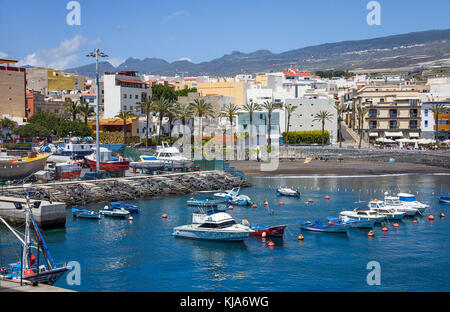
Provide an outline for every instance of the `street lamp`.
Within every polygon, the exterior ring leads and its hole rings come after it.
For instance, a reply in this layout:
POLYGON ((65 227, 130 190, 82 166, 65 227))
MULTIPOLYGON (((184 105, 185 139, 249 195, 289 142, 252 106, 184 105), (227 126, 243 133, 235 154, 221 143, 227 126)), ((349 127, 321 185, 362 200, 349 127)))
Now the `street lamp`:
POLYGON ((100 93, 99 84, 99 79, 98 60, 99 56, 102 57, 107 57, 109 56, 104 53, 99 50, 101 49, 94 49, 94 51, 85 56, 90 57, 95 57, 96 61, 96 83, 97 87, 96 98, 97 103, 96 104, 96 170, 98 174, 100 171, 100 156, 99 135, 99 91, 100 93))

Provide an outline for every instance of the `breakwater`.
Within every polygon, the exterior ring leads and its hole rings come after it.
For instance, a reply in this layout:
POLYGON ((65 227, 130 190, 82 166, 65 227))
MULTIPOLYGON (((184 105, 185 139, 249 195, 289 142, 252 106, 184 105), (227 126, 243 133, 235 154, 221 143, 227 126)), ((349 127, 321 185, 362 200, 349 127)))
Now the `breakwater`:
MULTIPOLYGON (((221 190, 230 189, 237 186, 246 187, 251 186, 248 182, 228 172, 222 171, 201 171, 199 172, 177 173, 157 175, 143 175, 128 177, 97 180, 64 182, 41 184, 34 184, 30 192, 30 197, 35 200, 44 200, 52 202, 62 202, 69 206, 74 206, 86 204, 139 199, 147 198, 157 196, 163 196, 179 194, 186 194, 200 191, 221 190)), ((9 187, 3 190, 5 196, 19 197, 23 195, 23 189, 20 187, 9 187)))
POLYGON ((443 151, 431 151, 409 150, 396 150, 368 148, 361 149, 355 148, 316 147, 296 146, 282 146, 280 149, 280 159, 302 159, 308 157, 323 156, 330 160, 343 160, 348 159, 374 161, 387 162, 390 158, 394 158, 397 162, 419 164, 441 167, 450 169, 450 153, 443 151))

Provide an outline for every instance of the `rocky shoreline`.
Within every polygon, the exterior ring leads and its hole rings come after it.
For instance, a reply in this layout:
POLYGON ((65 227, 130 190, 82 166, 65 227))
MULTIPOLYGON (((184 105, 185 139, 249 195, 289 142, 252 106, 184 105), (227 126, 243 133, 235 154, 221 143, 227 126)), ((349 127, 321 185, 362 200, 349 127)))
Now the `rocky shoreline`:
MULTIPOLYGON (((98 180, 65 182, 60 183, 34 184, 30 193, 31 199, 62 202, 69 206, 75 206, 87 204, 140 199, 148 198, 156 196, 164 196, 180 194, 187 194, 200 191, 224 190, 239 186, 244 187, 251 186, 248 182, 228 172, 222 171, 203 171, 199 172, 179 173, 171 174, 127 177, 98 180)), ((23 197, 23 187, 10 187, 4 190, 5 196, 23 197)))

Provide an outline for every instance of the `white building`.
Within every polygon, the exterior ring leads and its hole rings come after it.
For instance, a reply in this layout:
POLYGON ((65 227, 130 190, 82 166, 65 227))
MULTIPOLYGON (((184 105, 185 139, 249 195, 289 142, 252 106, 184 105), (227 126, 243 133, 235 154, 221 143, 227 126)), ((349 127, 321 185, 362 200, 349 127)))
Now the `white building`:
POLYGON ((135 71, 123 71, 116 74, 104 74, 104 118, 113 118, 118 115, 121 111, 126 112, 131 112, 136 115, 141 115, 142 113, 138 103, 144 101, 146 98, 151 97, 152 93, 151 88, 139 77, 135 71))

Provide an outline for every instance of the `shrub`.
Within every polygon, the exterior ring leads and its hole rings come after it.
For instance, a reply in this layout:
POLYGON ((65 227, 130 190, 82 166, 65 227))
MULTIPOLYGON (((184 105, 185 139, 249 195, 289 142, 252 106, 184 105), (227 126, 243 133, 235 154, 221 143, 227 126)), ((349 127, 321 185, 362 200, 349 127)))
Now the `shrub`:
MULTIPOLYGON (((320 130, 315 130, 313 131, 290 131, 289 134, 289 140, 287 141, 286 138, 286 132, 283 132, 282 137, 283 135, 283 142, 289 142, 289 144, 321 144, 322 142, 322 131, 320 130)), ((328 142, 330 136, 328 131, 324 131, 324 142, 328 142)))

